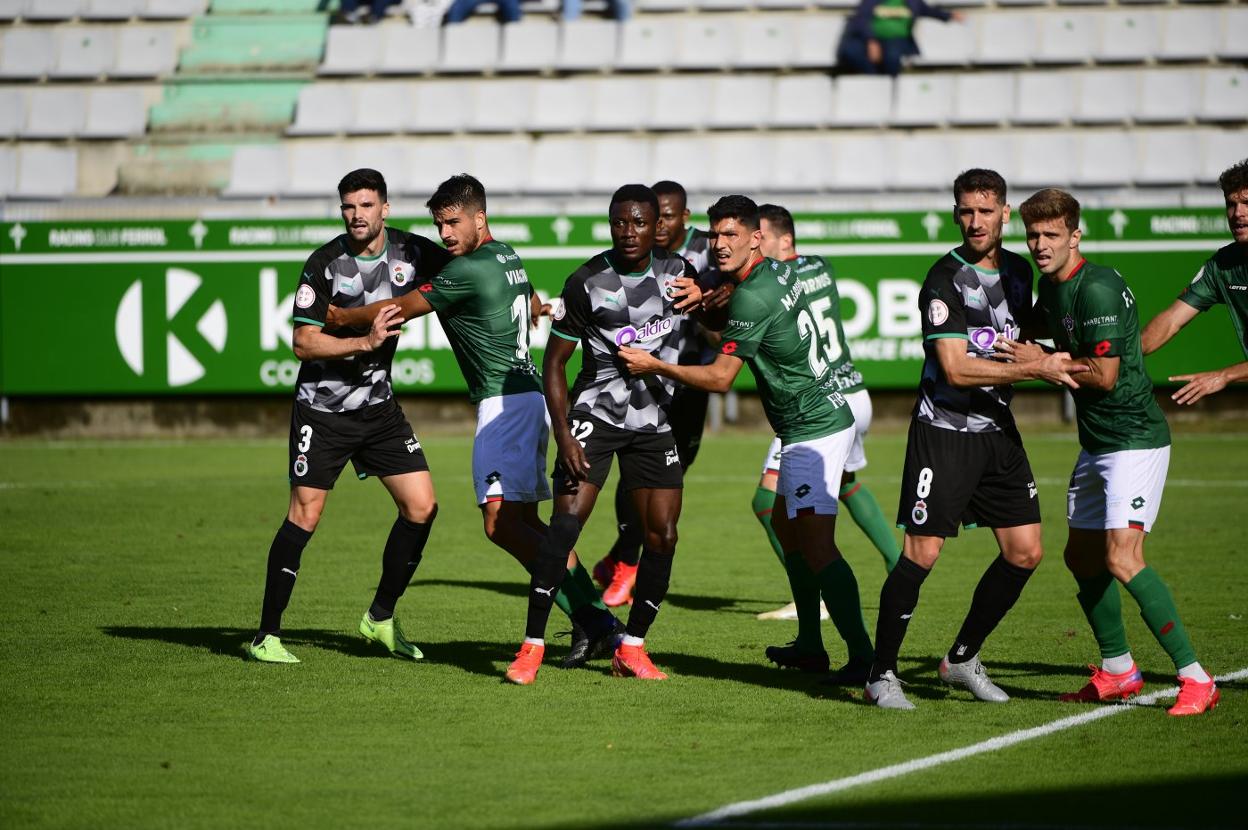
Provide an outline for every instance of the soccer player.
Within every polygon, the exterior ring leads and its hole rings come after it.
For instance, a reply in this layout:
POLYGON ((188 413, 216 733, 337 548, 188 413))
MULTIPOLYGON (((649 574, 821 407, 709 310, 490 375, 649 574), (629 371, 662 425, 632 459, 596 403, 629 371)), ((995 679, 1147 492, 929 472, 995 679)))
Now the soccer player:
MULTIPOLYGON (((1172 305, 1149 322, 1142 334, 1142 351, 1146 356, 1160 348, 1199 313, 1223 302, 1229 310, 1233 327, 1248 358, 1248 158, 1226 169, 1218 179, 1225 199, 1227 221, 1234 241, 1217 251, 1200 269, 1189 285, 1172 305)), ((1220 391, 1230 383, 1248 380, 1248 360, 1217 370, 1173 376, 1168 379, 1186 383, 1170 397, 1180 404, 1192 404, 1206 396, 1220 391)))
MULTIPOLYGON (((867 465, 863 443, 872 419, 871 401, 860 372, 853 365, 844 334, 840 310, 840 300, 831 264, 819 256, 800 256, 796 253, 794 220, 786 208, 766 203, 759 207, 762 256, 790 263, 805 292, 820 335, 824 340, 836 386, 844 395, 854 415, 855 438, 846 461, 839 494, 854 521, 867 535, 883 558, 886 570, 891 570, 900 555, 900 548, 874 497, 855 474, 867 465)), ((771 526, 782 443, 776 437, 769 448, 752 507, 782 565, 785 554, 771 526)), ((783 608, 757 615, 759 619, 796 619, 796 605, 791 603, 783 608)), ((861 678, 853 678, 852 686, 863 684, 868 665, 861 665, 861 678)))
POLYGON ((632 496, 643 525, 644 541, 636 577, 635 596, 623 638, 613 657, 613 674, 660 681, 668 676, 654 666, 644 649, 644 639, 667 592, 677 537, 676 527, 682 503, 683 472, 668 418, 675 384, 630 375, 616 358, 616 349, 629 342, 674 359, 682 327, 688 323, 682 311, 702 301, 690 264, 653 243, 659 202, 650 188, 637 184, 620 187, 613 196, 608 210, 613 248, 589 259, 567 279, 555 310, 543 368, 546 397, 558 451, 554 513, 533 567, 524 642, 506 672, 506 680, 523 685, 534 682, 544 654, 544 634, 554 592, 564 572, 564 563, 590 515, 616 455, 620 464, 620 487, 632 496), (569 398, 565 368, 579 341, 584 360, 569 398))
MULTIPOLYGON (((603 587, 603 601, 609 606, 619 606, 631 601, 643 539, 640 518, 627 491, 616 487, 615 506, 618 536, 609 553, 594 566, 594 577, 603 587)), ((663 180, 652 186, 658 200, 659 212, 655 227, 655 244, 666 251, 677 254, 690 263, 697 274, 702 277, 708 270, 708 238, 706 232, 686 226, 690 215, 685 188, 675 181, 663 180)), ((687 471, 695 459, 700 446, 709 399, 705 391, 677 385, 669 413, 671 428, 681 460, 682 469, 687 471)), ((679 348, 681 364, 707 363, 713 356, 700 325, 695 324, 683 327, 679 348)))
POLYGON ((294 302, 293 351, 302 362, 296 385, 289 443, 291 487, 288 515, 271 544, 259 631, 247 651, 254 660, 275 663, 299 663, 280 641, 281 618, 292 593, 304 548, 318 525, 329 492, 349 458, 360 478, 377 475, 394 500, 399 511, 382 553, 382 574, 372 603, 359 624, 360 633, 400 658, 421 659, 421 651, 405 637, 394 615, 395 607, 419 565, 437 509, 434 488, 422 448, 392 393, 390 371, 395 348, 397 307, 389 301, 411 291, 419 280, 433 276, 447 260, 447 254, 427 239, 384 226, 389 209, 385 179, 376 170, 361 169, 350 172, 339 182, 340 210, 347 231, 313 253, 304 267, 294 302), (364 336, 323 330, 330 302, 346 307, 375 300, 383 303, 364 336))
MULTIPOLYGON (((1045 188, 1020 205, 1029 251, 1042 276, 1036 306, 1056 347, 1067 351, 1088 368, 1073 393, 1081 450, 1070 479, 1067 514, 1069 531, 1064 560, 1079 585, 1078 599, 1096 636, 1102 660, 1086 687, 1060 698, 1065 701, 1092 702, 1131 697, 1143 687, 1143 678, 1130 653, 1123 624, 1120 593, 1116 583, 1121 583, 1139 606, 1142 619, 1176 665, 1180 687, 1177 702, 1168 710, 1170 715, 1195 715, 1217 706, 1220 691, 1199 663, 1167 585, 1144 560, 1143 543, 1158 514, 1170 455, 1170 435, 1166 421, 1153 396, 1140 348, 1138 313, 1131 290, 1116 270, 1085 261, 1080 254, 1079 203, 1068 192, 1045 188)), ((1011 348, 1014 344, 1002 344, 1015 355, 1037 352, 1039 347, 1011 348)))
MULTIPOLYGON (((551 497, 546 474, 546 452, 549 430, 541 379, 529 353, 533 292, 521 259, 510 246, 493 238, 489 231, 485 188, 475 177, 461 173, 441 183, 427 204, 450 258, 433 279, 398 300, 400 321, 437 312, 478 410, 471 471, 486 537, 531 570, 547 526, 538 517, 538 503, 551 497)), ((564 666, 574 667, 613 649, 619 623, 603 605, 587 571, 571 555, 556 600, 573 621, 573 644, 564 666)), ((367 327, 380 309, 372 306, 334 311, 334 324, 367 327)))
POLYGON ((869 665, 873 652, 861 611, 856 577, 835 544, 835 524, 843 467, 855 437, 852 411, 835 381, 828 347, 793 265, 762 257, 758 206, 748 197, 724 196, 709 208, 712 259, 719 272, 738 283, 731 297, 718 355, 711 365, 682 365, 636 348, 621 347, 620 357, 634 374, 651 373, 709 391, 727 391, 744 363, 750 363, 769 422, 783 443, 772 524, 783 549, 799 620, 798 640, 788 646, 768 648, 767 657, 784 665, 813 666, 826 671, 828 664, 819 626, 820 594, 849 650, 850 660, 869 665))
POLYGON ((1015 603, 1042 556, 1039 510, 1035 480, 1009 407, 1014 382, 1035 378, 1076 387, 1072 374, 1087 370, 1062 352, 1015 364, 996 360, 993 345, 1000 338, 1016 339, 1031 310, 1032 272, 1027 260, 1001 247, 1001 235, 1009 216, 1006 183, 994 170, 969 169, 954 180, 954 216, 964 241, 930 268, 919 294, 925 356, 918 398, 909 429, 897 521, 904 528, 903 553, 882 587, 876 635, 876 658, 864 693, 867 701, 887 709, 913 709, 896 675, 897 657, 923 583, 940 554, 946 538, 958 535, 959 525, 992 527, 1000 552, 981 577, 956 640, 939 664, 939 676, 947 684, 966 687, 979 701, 1006 702, 1009 696, 989 680, 978 655, 983 643, 1015 603))

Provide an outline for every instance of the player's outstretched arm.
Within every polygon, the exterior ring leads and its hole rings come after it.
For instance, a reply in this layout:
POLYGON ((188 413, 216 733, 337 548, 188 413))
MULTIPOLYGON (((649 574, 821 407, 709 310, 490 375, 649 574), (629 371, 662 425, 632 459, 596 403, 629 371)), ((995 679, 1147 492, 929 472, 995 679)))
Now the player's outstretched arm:
POLYGON ((401 331, 397 327, 399 310, 395 304, 384 304, 372 321, 367 334, 359 337, 341 338, 327 334, 317 325, 301 325, 294 330, 291 347, 299 360, 320 360, 344 358, 376 350, 388 339, 399 335, 401 331))
POLYGON ((568 391, 566 373, 566 367, 578 343, 556 335, 549 338, 543 360, 543 382, 547 406, 551 423, 551 430, 555 439, 559 461, 568 472, 579 480, 586 480, 590 466, 582 446, 572 435, 567 423, 568 407, 568 391))
POLYGON ((1220 370, 1189 374, 1169 376, 1171 382, 1186 381, 1185 385, 1171 395, 1172 399, 1181 405, 1190 405, 1204 397, 1219 392, 1230 383, 1248 381, 1248 361, 1232 365, 1220 370))
POLYGON ((1056 352, 1035 360, 1011 362, 1002 362, 974 357, 966 352, 966 341, 961 338, 940 338, 935 341, 938 361, 948 383, 956 387, 979 387, 1000 385, 1035 379, 1079 389, 1079 384, 1073 376, 1087 373, 1089 369, 1086 364, 1073 360, 1067 352, 1056 352))
POLYGON ((1200 312, 1199 310, 1181 300, 1175 300, 1171 305, 1152 319, 1145 327, 1141 335, 1142 354, 1151 354, 1164 345, 1200 312))
POLYGON ((351 308, 342 308, 330 305, 326 317, 326 329, 349 328, 365 329, 370 327, 381 310, 388 306, 394 306, 398 309, 394 322, 400 323, 433 312, 433 307, 419 291, 411 291, 401 297, 387 300, 382 300, 362 306, 351 308))
POLYGON ((708 365, 676 365, 661 361, 648 352, 630 347, 622 347, 617 354, 626 365, 631 374, 659 374, 673 379, 685 385, 713 392, 725 392, 729 390, 743 363, 741 359, 723 354, 717 355, 716 360, 708 365))

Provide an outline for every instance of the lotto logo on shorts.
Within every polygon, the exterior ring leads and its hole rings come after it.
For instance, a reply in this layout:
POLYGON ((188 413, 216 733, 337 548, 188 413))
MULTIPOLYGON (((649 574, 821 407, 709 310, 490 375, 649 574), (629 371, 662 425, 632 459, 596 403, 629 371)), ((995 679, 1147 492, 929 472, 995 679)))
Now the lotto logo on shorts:
POLYGON ((812 488, 809 484, 803 484, 795 489, 795 495, 799 498, 804 498, 810 493, 812 488))
POLYGON ((485 482, 488 484, 493 484, 497 483, 501 481, 502 475, 497 471, 493 471, 485 477, 485 482))
POLYGON ((1131 501, 1131 506, 1134 510, 1138 510, 1144 507, 1146 501, 1143 496, 1138 496, 1131 501))
POLYGON ((307 458, 305 455, 301 454, 297 456, 293 466, 293 471, 296 477, 302 477, 306 475, 309 469, 307 458))
POLYGON ((926 504, 924 500, 921 499, 916 501, 912 510, 911 518, 915 525, 923 525, 928 519, 928 512, 926 504))

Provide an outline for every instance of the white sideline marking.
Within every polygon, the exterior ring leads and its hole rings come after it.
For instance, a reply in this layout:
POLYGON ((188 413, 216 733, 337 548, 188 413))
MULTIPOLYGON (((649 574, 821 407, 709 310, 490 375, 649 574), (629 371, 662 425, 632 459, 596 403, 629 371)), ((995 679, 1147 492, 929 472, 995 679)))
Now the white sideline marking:
MULTIPOLYGON (((759 799, 732 803, 703 814, 674 822, 674 827, 736 826, 721 824, 726 819, 790 805, 798 802, 868 784, 872 784, 997 750, 1122 713, 1166 699, 1177 696, 1177 686, 1136 698, 1132 703, 1096 707, 1086 712, 1036 727, 1009 733, 968 746, 838 779, 786 791, 759 799)), ((1248 667, 1215 678, 1224 683, 1248 677, 1248 667)), ((898 713, 902 718, 915 716, 898 713)))

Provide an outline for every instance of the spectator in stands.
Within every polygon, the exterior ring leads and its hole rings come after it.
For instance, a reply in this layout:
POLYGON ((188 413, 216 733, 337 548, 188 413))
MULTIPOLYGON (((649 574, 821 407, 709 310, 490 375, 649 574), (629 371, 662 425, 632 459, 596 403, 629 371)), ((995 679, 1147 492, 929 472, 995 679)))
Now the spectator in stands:
POLYGON ((903 58, 919 54, 919 48, 913 36, 914 23, 918 17, 931 17, 944 21, 963 21, 964 15, 959 11, 951 11, 931 6, 924 0, 862 0, 849 19, 838 49, 838 64, 852 71, 865 74, 886 74, 894 77, 900 73, 903 58))
MULTIPOLYGON (((631 17, 632 5, 630 0, 607 0, 607 18, 622 21, 627 20, 631 17)), ((562 7, 562 16, 564 20, 577 20, 582 14, 582 0, 563 0, 562 7)))
POLYGON ((454 0, 447 11, 444 20, 447 25, 462 22, 472 15, 478 6, 488 4, 496 5, 496 15, 500 23, 511 23, 518 22, 521 18, 520 0, 454 0))
POLYGON ((365 22, 366 14, 368 22, 376 23, 381 21, 385 16, 386 10, 389 6, 398 4, 399 0, 369 0, 367 10, 361 4, 361 0, 340 0, 340 18, 344 23, 356 24, 365 22))

